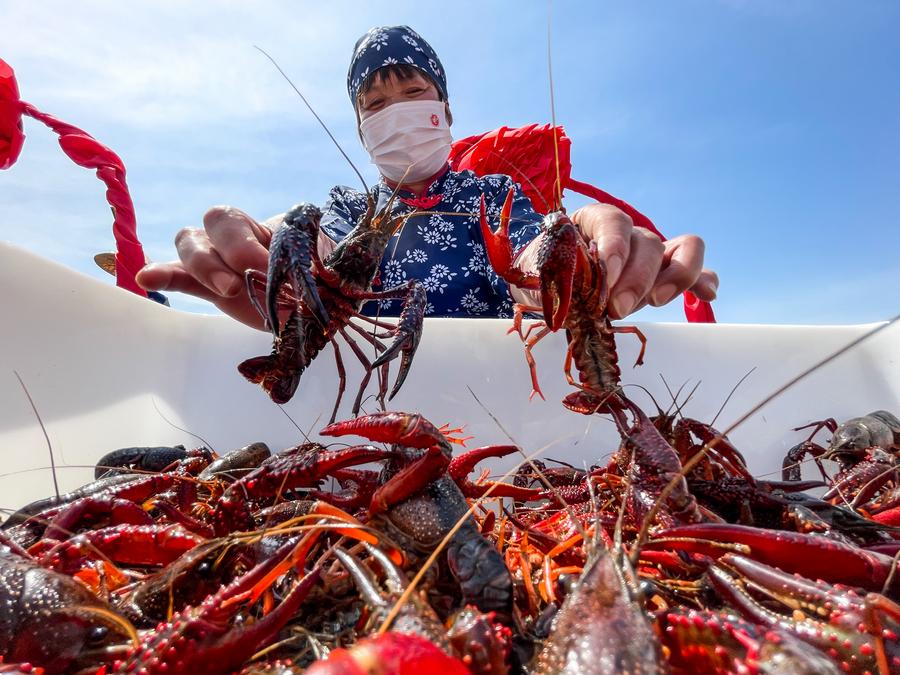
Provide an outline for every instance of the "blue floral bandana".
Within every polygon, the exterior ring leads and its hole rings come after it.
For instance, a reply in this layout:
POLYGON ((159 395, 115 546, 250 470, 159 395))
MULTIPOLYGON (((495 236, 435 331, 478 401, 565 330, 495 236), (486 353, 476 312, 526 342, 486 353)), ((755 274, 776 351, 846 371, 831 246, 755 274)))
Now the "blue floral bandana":
POLYGON ((377 70, 386 66, 402 64, 414 67, 433 80, 444 101, 448 100, 446 76, 442 64, 432 47, 417 33, 407 26, 373 27, 357 41, 348 72, 347 86, 351 101, 355 107, 360 89, 366 78, 377 70))

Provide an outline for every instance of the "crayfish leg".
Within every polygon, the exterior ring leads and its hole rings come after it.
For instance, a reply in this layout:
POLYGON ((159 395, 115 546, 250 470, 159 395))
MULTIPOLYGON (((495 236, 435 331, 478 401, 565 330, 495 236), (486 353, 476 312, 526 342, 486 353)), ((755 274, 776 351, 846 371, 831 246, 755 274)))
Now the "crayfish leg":
POLYGON ((647 341, 643 333, 635 326, 613 326, 611 330, 615 333, 633 334, 637 337, 641 345, 640 350, 634 365, 639 366, 643 364, 647 341))

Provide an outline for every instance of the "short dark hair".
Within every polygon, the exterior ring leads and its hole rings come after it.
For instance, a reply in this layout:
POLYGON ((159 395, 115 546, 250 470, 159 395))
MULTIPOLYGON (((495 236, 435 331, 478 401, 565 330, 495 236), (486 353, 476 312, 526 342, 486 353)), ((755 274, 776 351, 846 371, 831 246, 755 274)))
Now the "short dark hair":
POLYGON ((363 81, 359 89, 357 97, 357 104, 361 97, 369 92, 373 85, 382 83, 393 77, 402 82, 408 80, 413 79, 416 75, 420 75, 426 80, 434 85, 438 92, 439 100, 444 101, 443 96, 440 89, 429 75, 418 68, 411 65, 400 63, 379 68, 367 76, 363 81))

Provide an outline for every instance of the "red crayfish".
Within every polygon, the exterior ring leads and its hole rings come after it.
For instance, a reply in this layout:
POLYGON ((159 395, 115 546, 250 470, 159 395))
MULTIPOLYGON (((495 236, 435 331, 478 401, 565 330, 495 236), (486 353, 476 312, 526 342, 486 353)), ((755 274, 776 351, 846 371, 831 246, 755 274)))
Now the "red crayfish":
POLYGON ((634 326, 612 326, 607 314, 608 289, 604 267, 593 244, 588 244, 577 227, 561 208, 546 215, 542 223, 537 260, 538 273, 523 272, 513 265, 514 258, 508 233, 513 196, 511 189, 501 210, 499 227, 495 233, 487 221, 484 198, 481 204, 481 228, 485 241, 488 258, 495 271, 507 282, 523 289, 540 291, 541 306, 515 305, 514 327, 525 344, 525 352, 531 373, 533 392, 543 397, 537 380, 536 367, 531 351, 543 337, 562 328, 566 330, 568 345, 564 369, 568 382, 580 390, 565 397, 563 403, 569 409, 587 414, 621 409, 624 405, 620 389, 620 372, 614 336, 618 333, 632 333, 638 337, 642 346, 635 365, 642 364, 645 344, 645 336, 634 326), (526 312, 542 312, 543 319, 522 332, 522 319, 526 312), (573 363, 580 377, 577 383, 571 372, 573 363))

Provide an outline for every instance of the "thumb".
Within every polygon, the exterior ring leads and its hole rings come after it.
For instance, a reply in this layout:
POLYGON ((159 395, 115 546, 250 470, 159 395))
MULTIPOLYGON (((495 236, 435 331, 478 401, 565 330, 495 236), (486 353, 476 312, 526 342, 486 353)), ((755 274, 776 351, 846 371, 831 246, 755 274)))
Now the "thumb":
POLYGON ((710 302, 716 299, 719 285, 719 277, 712 269, 704 268, 701 272, 697 280, 689 290, 697 296, 701 300, 710 302))
POLYGON ((178 261, 170 263, 151 263, 140 269, 135 278, 139 286, 149 291, 173 291, 185 293, 211 301, 222 300, 221 296, 213 292, 190 275, 178 261))

